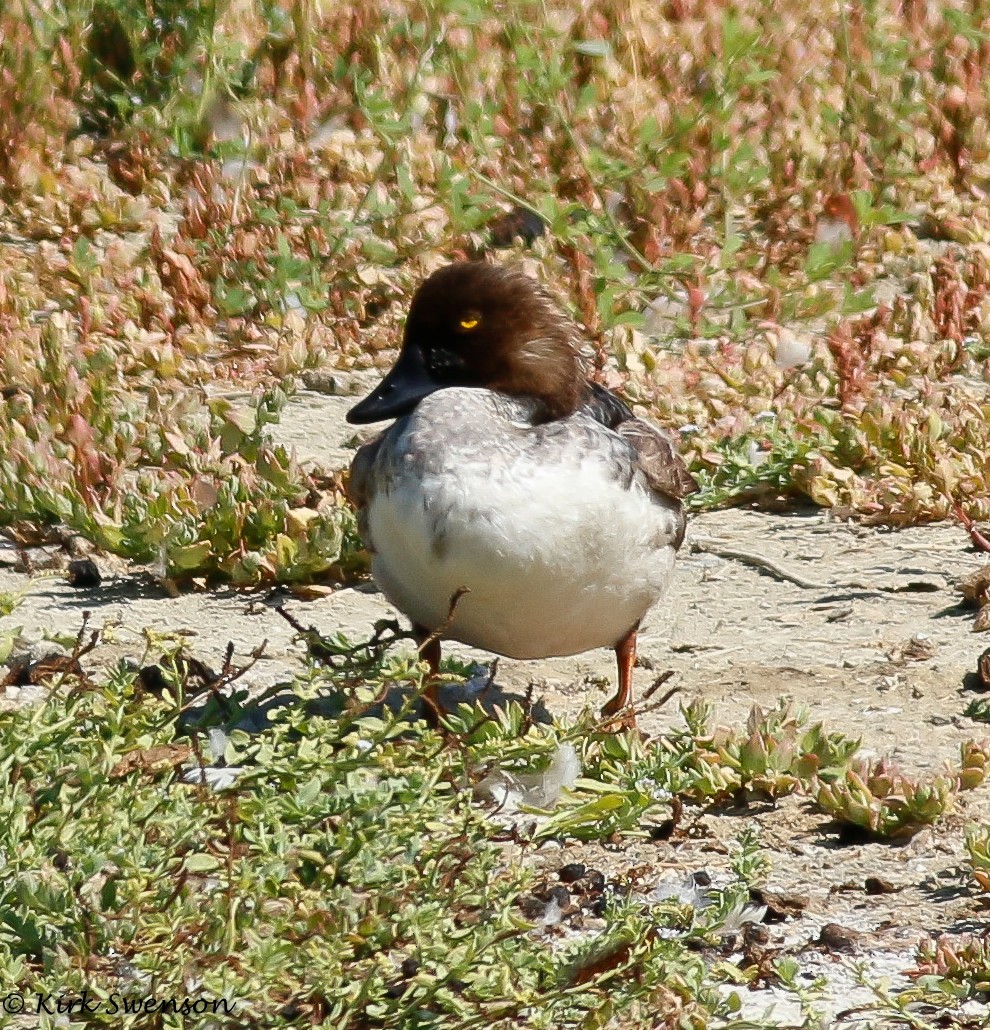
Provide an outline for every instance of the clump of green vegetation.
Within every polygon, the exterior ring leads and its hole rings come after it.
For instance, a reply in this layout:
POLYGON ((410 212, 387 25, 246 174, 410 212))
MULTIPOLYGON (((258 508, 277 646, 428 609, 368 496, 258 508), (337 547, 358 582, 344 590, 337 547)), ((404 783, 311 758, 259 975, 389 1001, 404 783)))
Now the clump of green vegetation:
POLYGON ((13 591, 0 592, 0 617, 7 616, 19 607, 23 600, 24 591, 13 592, 13 591))
POLYGON ((978 722, 990 722, 990 701, 986 698, 976 698, 967 704, 963 712, 964 716, 978 722))
MULTIPOLYGON (((405 1025, 411 1011, 443 1028, 484 1020, 496 1026, 584 1026, 599 1015, 666 1026, 707 1026, 730 1017, 737 1003, 719 987, 723 977, 739 976, 706 955, 753 917, 749 891, 770 872, 755 830, 744 832, 732 854, 733 879, 719 887, 599 886, 595 926, 560 948, 550 929, 570 917, 554 902, 534 914, 532 849, 548 839, 602 842, 675 831, 684 805, 713 798, 778 797, 792 790, 833 790, 834 813, 857 821, 849 785, 857 776, 880 806, 865 824, 876 835, 902 833, 935 814, 929 794, 945 809, 954 791, 979 785, 987 763, 986 751, 969 744, 945 791, 921 787, 880 764, 860 774, 852 756, 858 743, 806 723, 784 703, 770 713, 754 709, 745 731, 711 730, 707 707, 686 707, 687 730, 655 741, 597 731, 589 715, 572 725, 537 725, 528 701, 490 714, 464 703, 439 734, 414 719, 426 667, 390 651, 403 634, 384 622, 369 643, 304 634, 312 660, 298 676, 256 696, 242 686, 251 670, 233 665, 231 647, 218 674, 171 643, 153 666, 116 665, 87 677, 77 659, 99 659, 98 636, 23 673, 46 694, 39 704, 0 712, 4 875, 0 880, 0 975, 13 989, 93 996, 106 1004, 93 1025, 110 1025, 124 1007, 148 996, 192 997, 239 1027, 246 1019, 293 1026, 331 1019, 341 1027, 405 1025)), ((455 679, 470 670, 453 660, 446 670, 455 679)), ((983 854, 974 834, 970 853, 983 854)))
POLYGON ((959 934, 944 934, 935 941, 920 946, 917 957, 918 966, 913 975, 922 977, 935 989, 955 1000, 976 996, 983 998, 990 993, 990 942, 984 937, 959 934))
POLYGON ((926 825, 934 823, 951 810, 959 791, 973 789, 984 782, 990 757, 986 746, 968 742, 961 746, 960 766, 928 778, 910 777, 885 758, 875 762, 857 762, 836 782, 819 784, 815 793, 816 804, 840 823, 856 827, 874 837, 910 836, 926 825))
POLYGON ((832 781, 842 776, 861 742, 838 733, 827 732, 819 722, 808 727, 806 712, 793 712, 789 702, 785 700, 768 712, 755 705, 749 716, 745 731, 739 732, 726 727, 711 728, 712 706, 704 701, 694 701, 683 710, 690 734, 674 745, 684 754, 680 767, 687 778, 683 790, 687 796, 697 800, 725 797, 740 799, 759 797, 773 800, 788 794, 817 779, 832 781))
MULTIPOLYGON (((238 584, 270 580, 311 579, 358 550, 353 520, 335 495, 319 496, 312 481, 285 448, 273 445, 264 433, 286 398, 276 389, 258 396, 250 407, 221 399, 177 402, 158 386, 150 386, 146 395, 122 391, 112 353, 99 356, 81 354, 54 373, 49 365, 41 365, 38 384, 0 405, 0 432, 11 440, 0 461, 0 493, 5 499, 4 522, 58 522, 113 553, 159 567, 161 576, 178 581, 194 576, 222 574, 238 584)), ((54 343, 50 354, 61 366, 66 351, 54 343)))
POLYGON ((911 777, 887 759, 868 761, 855 757, 861 741, 826 729, 820 722, 808 726, 806 712, 793 712, 790 702, 783 698, 775 709, 766 711, 754 705, 743 732, 722 726, 712 729, 712 705, 698 700, 682 709, 688 732, 670 734, 661 745, 639 759, 651 773, 650 783, 669 799, 675 795, 694 802, 747 802, 757 799, 775 800, 795 792, 809 795, 821 811, 831 816, 838 824, 858 829, 875 838, 908 837, 950 812, 960 791, 974 789, 985 781, 990 755, 986 745, 970 741, 962 745, 959 766, 929 778, 911 777))
MULTIPOLYGON (((153 675, 121 664, 93 680, 80 674, 72 656, 50 667, 42 703, 0 713, 1 812, 0 975, 4 984, 31 994, 88 995, 104 1003, 90 1025, 119 1025, 124 1001, 192 997, 225 1017, 219 1025, 332 1023, 337 1026, 475 1025, 587 1026, 602 1016, 667 1026, 705 1026, 732 1013, 733 1002, 717 991, 719 976, 690 942, 710 938, 746 898, 745 885, 712 890, 705 912, 686 916, 682 906, 626 901, 605 907, 605 926, 575 945, 551 949, 539 922, 526 919, 516 904, 533 878, 522 861, 528 842, 509 836, 491 808, 475 799, 473 790, 494 753, 535 764, 560 744, 561 732, 473 716, 474 734, 431 732, 407 717, 424 679, 422 666, 353 647, 361 667, 316 665, 286 686, 264 720, 248 698, 196 711, 215 686, 203 681, 203 666, 175 651, 161 658, 153 675), (397 712, 374 707, 374 699, 396 684, 409 692, 397 712)), ((758 868, 753 842, 743 843, 736 864, 745 871, 758 868)), ((604 789, 592 760, 576 793, 604 789)), ((227 658, 224 675, 231 685, 240 675, 227 658)), ((572 827, 565 817, 554 829, 565 836, 572 827)))

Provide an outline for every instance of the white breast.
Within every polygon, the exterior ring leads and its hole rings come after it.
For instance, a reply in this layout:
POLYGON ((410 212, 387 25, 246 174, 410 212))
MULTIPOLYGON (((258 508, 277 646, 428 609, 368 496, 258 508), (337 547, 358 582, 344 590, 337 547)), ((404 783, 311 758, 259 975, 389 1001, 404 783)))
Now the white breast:
POLYGON ((572 447, 558 435, 545 448, 517 447, 518 425, 503 439, 492 425, 487 448, 447 424, 451 453, 421 461, 412 435, 394 443, 402 453, 369 499, 366 528, 373 552, 372 573, 387 597, 413 621, 433 631, 446 621, 451 598, 462 586, 470 591, 460 600, 446 637, 517 659, 571 654, 617 643, 665 592, 672 573, 679 516, 675 506, 655 497, 640 479, 622 475, 609 452, 581 449, 587 433, 575 433, 572 447))

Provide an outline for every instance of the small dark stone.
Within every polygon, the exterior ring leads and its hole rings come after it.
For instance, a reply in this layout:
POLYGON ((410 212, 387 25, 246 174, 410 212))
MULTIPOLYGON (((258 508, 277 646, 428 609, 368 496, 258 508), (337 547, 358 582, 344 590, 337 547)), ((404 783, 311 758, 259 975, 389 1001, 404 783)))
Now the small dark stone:
POLYGON ((763 925, 749 921, 743 924, 742 931, 744 941, 749 944, 765 944, 769 943, 771 936, 769 928, 763 925))
POLYGON ((517 237, 527 246, 546 233, 546 224, 542 217, 526 208, 517 205, 509 212, 495 219, 490 225, 490 237, 492 246, 499 249, 511 247, 517 237))
POLYGON ((650 839, 654 841, 667 841, 672 837, 677 825, 675 819, 668 819, 660 823, 649 826, 648 831, 650 839))
POLYGON ((519 908, 525 917, 532 920, 542 918, 546 908, 546 901, 541 899, 534 894, 530 894, 519 897, 516 903, 519 908))
POLYGON ((400 967, 403 977, 408 979, 416 975, 420 968, 419 961, 412 957, 408 957, 403 960, 400 967))
POLYGON ((585 865, 578 863, 571 863, 564 866, 559 870, 558 876, 562 883, 572 883, 584 877, 587 871, 585 865))
POLYGON ((872 895, 879 895, 895 893, 900 889, 893 884, 881 878, 873 876, 868 876, 864 882, 864 887, 867 894, 872 895))
POLYGON ((569 892, 564 886, 558 886, 551 889, 549 893, 549 900, 555 901, 562 909, 568 907, 571 902, 571 897, 569 892))
POLYGON ((798 894, 772 891, 765 888, 751 888, 750 897, 754 903, 767 906, 763 922, 768 923, 782 922, 789 918, 798 918, 810 904, 810 897, 798 894))
POLYGON ((858 932, 834 923, 829 923, 822 927, 817 943, 832 951, 846 952, 854 950, 861 935, 858 932))
POLYGON ((102 581, 102 576, 94 561, 90 558, 80 558, 70 561, 68 568, 68 583, 75 588, 90 588, 99 586, 102 581))
POLYGON ((697 885, 705 887, 710 886, 712 882, 712 876, 705 870, 698 870, 692 873, 692 878, 697 885))
POLYGON ((604 890, 606 882, 604 875, 600 871, 592 869, 587 872, 585 879, 588 891, 594 893, 599 893, 604 890))

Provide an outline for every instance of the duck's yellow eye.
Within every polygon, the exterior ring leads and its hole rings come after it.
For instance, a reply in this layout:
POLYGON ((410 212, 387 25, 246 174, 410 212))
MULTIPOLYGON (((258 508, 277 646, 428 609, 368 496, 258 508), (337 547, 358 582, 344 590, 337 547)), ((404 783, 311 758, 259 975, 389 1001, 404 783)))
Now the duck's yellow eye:
POLYGON ((470 331, 474 329, 479 325, 480 319, 476 317, 463 318, 459 323, 460 328, 466 331, 470 331))

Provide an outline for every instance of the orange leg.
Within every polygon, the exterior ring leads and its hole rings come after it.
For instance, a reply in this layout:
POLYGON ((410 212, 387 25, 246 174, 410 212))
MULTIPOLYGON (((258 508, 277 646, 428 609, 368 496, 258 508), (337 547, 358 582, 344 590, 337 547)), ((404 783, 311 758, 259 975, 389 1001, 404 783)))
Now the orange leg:
POLYGON ((439 694, 439 686, 436 680, 438 675, 441 657, 441 645, 439 639, 431 639, 432 632, 415 623, 412 628, 414 636, 419 645, 420 657, 427 662, 430 672, 431 680, 423 692, 423 698, 426 704, 424 716, 428 724, 435 728, 440 727, 441 708, 439 694))
MULTIPOLYGON (((636 646, 638 627, 638 622, 615 646, 618 674, 618 688, 614 697, 608 701, 601 711, 602 718, 607 718, 617 715, 632 704, 632 683, 636 652, 636 646)), ((635 711, 628 711, 609 726, 613 731, 636 728, 635 711)))

